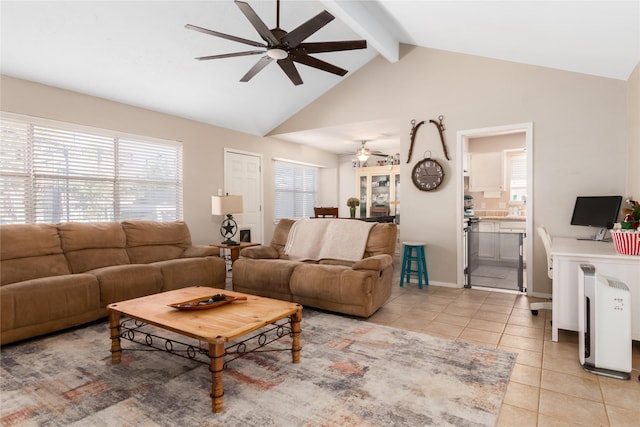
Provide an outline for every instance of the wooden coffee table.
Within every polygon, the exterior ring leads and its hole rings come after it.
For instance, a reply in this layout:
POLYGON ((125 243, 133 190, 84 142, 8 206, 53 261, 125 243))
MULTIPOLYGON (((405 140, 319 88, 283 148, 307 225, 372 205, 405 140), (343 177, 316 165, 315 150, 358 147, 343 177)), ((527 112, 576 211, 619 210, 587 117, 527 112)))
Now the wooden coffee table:
MULTIPOLYGON (((234 354, 245 353, 245 343, 226 346, 224 344, 274 324, 275 336, 268 344, 284 336, 282 330, 285 329, 292 340, 291 349, 292 363, 300 363, 300 324, 302 316, 302 306, 294 303, 218 289, 197 286, 160 293, 108 305, 109 312, 112 364, 119 364, 121 360, 121 337, 130 339, 143 324, 148 324, 207 343, 203 353, 207 353, 212 380, 212 411, 215 413, 223 411, 223 372, 225 364, 224 357, 230 348, 242 348, 234 354), (168 305, 202 297, 204 299, 220 293, 237 297, 246 297, 247 301, 237 301, 221 306, 205 310, 186 311, 173 308, 168 305), (125 327, 123 318, 135 319, 135 328, 125 327), (277 325, 276 322, 289 317, 289 323, 277 325)), ((173 352, 173 345, 185 345, 187 357, 191 358, 199 347, 167 339, 164 345, 167 351, 173 352)), ((266 339, 263 332, 255 335, 262 348, 266 339)), ((146 344, 153 347, 150 343, 157 335, 146 335, 146 344)))

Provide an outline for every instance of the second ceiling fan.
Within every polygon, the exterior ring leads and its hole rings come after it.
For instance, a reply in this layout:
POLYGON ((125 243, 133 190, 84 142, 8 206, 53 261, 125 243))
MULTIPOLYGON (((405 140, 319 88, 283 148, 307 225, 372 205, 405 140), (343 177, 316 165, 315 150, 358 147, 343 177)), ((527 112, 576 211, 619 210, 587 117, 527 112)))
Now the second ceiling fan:
POLYGON ((199 57, 198 60, 205 60, 264 54, 262 58, 241 78, 240 82, 247 82, 275 59, 280 67, 295 85, 299 85, 303 82, 294 64, 296 62, 341 76, 345 75, 349 71, 309 55, 309 54, 359 49, 367 48, 366 40, 339 41, 303 43, 303 41, 333 20, 334 16, 325 10, 288 33, 280 28, 280 0, 277 0, 276 15, 276 28, 269 29, 247 2, 235 0, 235 3, 250 22, 264 41, 264 43, 254 41, 188 24, 184 26, 192 30, 256 47, 262 48, 259 50, 255 50, 199 57))

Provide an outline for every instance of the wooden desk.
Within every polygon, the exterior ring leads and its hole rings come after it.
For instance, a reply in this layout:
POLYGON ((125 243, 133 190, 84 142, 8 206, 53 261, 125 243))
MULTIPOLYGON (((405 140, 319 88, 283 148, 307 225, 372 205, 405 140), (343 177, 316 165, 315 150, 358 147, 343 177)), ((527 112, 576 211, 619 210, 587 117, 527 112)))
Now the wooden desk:
POLYGON ((590 264, 594 266, 597 273, 621 281, 629 287, 631 294, 632 340, 640 340, 640 256, 624 255, 617 254, 613 242, 588 241, 571 238, 552 238, 551 255, 553 259, 552 324, 552 340, 558 342, 558 329, 578 331, 578 273, 580 264, 590 264))
POLYGON ((244 248, 254 246, 258 246, 260 243, 244 242, 239 242, 239 245, 234 246, 221 243, 211 245, 222 249, 226 249, 230 250, 231 258, 231 263, 233 264, 239 258, 240 250, 244 248))

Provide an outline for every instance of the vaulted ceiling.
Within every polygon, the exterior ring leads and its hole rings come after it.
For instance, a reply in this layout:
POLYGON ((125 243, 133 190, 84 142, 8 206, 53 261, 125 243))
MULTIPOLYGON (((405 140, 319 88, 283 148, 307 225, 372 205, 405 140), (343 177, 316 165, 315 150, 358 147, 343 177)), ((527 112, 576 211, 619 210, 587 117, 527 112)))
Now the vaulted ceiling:
MULTIPOLYGON (((0 2, 1 70, 2 74, 50 85, 256 135, 264 135, 346 78, 357 78, 357 70, 379 54, 392 63, 398 60, 398 47, 402 43, 500 59, 617 79, 626 80, 640 59, 640 1, 410 1, 388 0, 366 1, 340 0, 305 1, 285 0, 281 2, 280 27, 289 31, 326 9, 337 18, 305 40, 309 42, 367 39, 368 49, 318 54, 314 56, 350 71, 342 77, 302 65, 297 66, 304 84, 295 87, 276 64, 270 64, 248 82, 238 81, 262 56, 257 55, 198 61, 194 57, 252 50, 244 44, 186 29, 186 23, 243 38, 263 42, 255 29, 232 0, 196 1, 4 1, 0 2)), ((353 150, 353 139, 364 132, 360 124, 346 129, 333 129, 300 136, 299 142, 313 144, 322 139, 324 147, 336 152, 353 150)), ((276 0, 248 0, 249 4, 270 29, 276 26, 276 0)), ((394 130, 387 123, 367 124, 372 131, 393 139, 394 130)))

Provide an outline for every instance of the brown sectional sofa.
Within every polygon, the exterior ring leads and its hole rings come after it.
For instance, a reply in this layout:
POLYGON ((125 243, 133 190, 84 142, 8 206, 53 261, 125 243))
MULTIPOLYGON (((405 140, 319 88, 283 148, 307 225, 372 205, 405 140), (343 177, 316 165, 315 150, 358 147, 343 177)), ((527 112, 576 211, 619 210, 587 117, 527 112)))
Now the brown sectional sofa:
POLYGON ((115 302, 188 286, 200 285, 224 289, 225 285, 226 267, 224 260, 219 257, 219 249, 211 246, 193 246, 187 225, 183 222, 125 221, 121 222, 2 225, 0 231, 0 342, 5 344, 96 320, 107 315, 107 305, 115 302))
POLYGON ((348 262, 329 259, 322 259, 316 262, 289 260, 284 250, 290 230, 295 221, 283 218, 277 225, 270 245, 244 248, 241 252, 241 256, 233 265, 232 283, 235 291, 296 302, 306 306, 363 317, 369 317, 386 302, 391 293, 393 269, 393 256, 396 244, 397 226, 393 223, 376 223, 370 231, 362 259, 355 262, 348 262))

